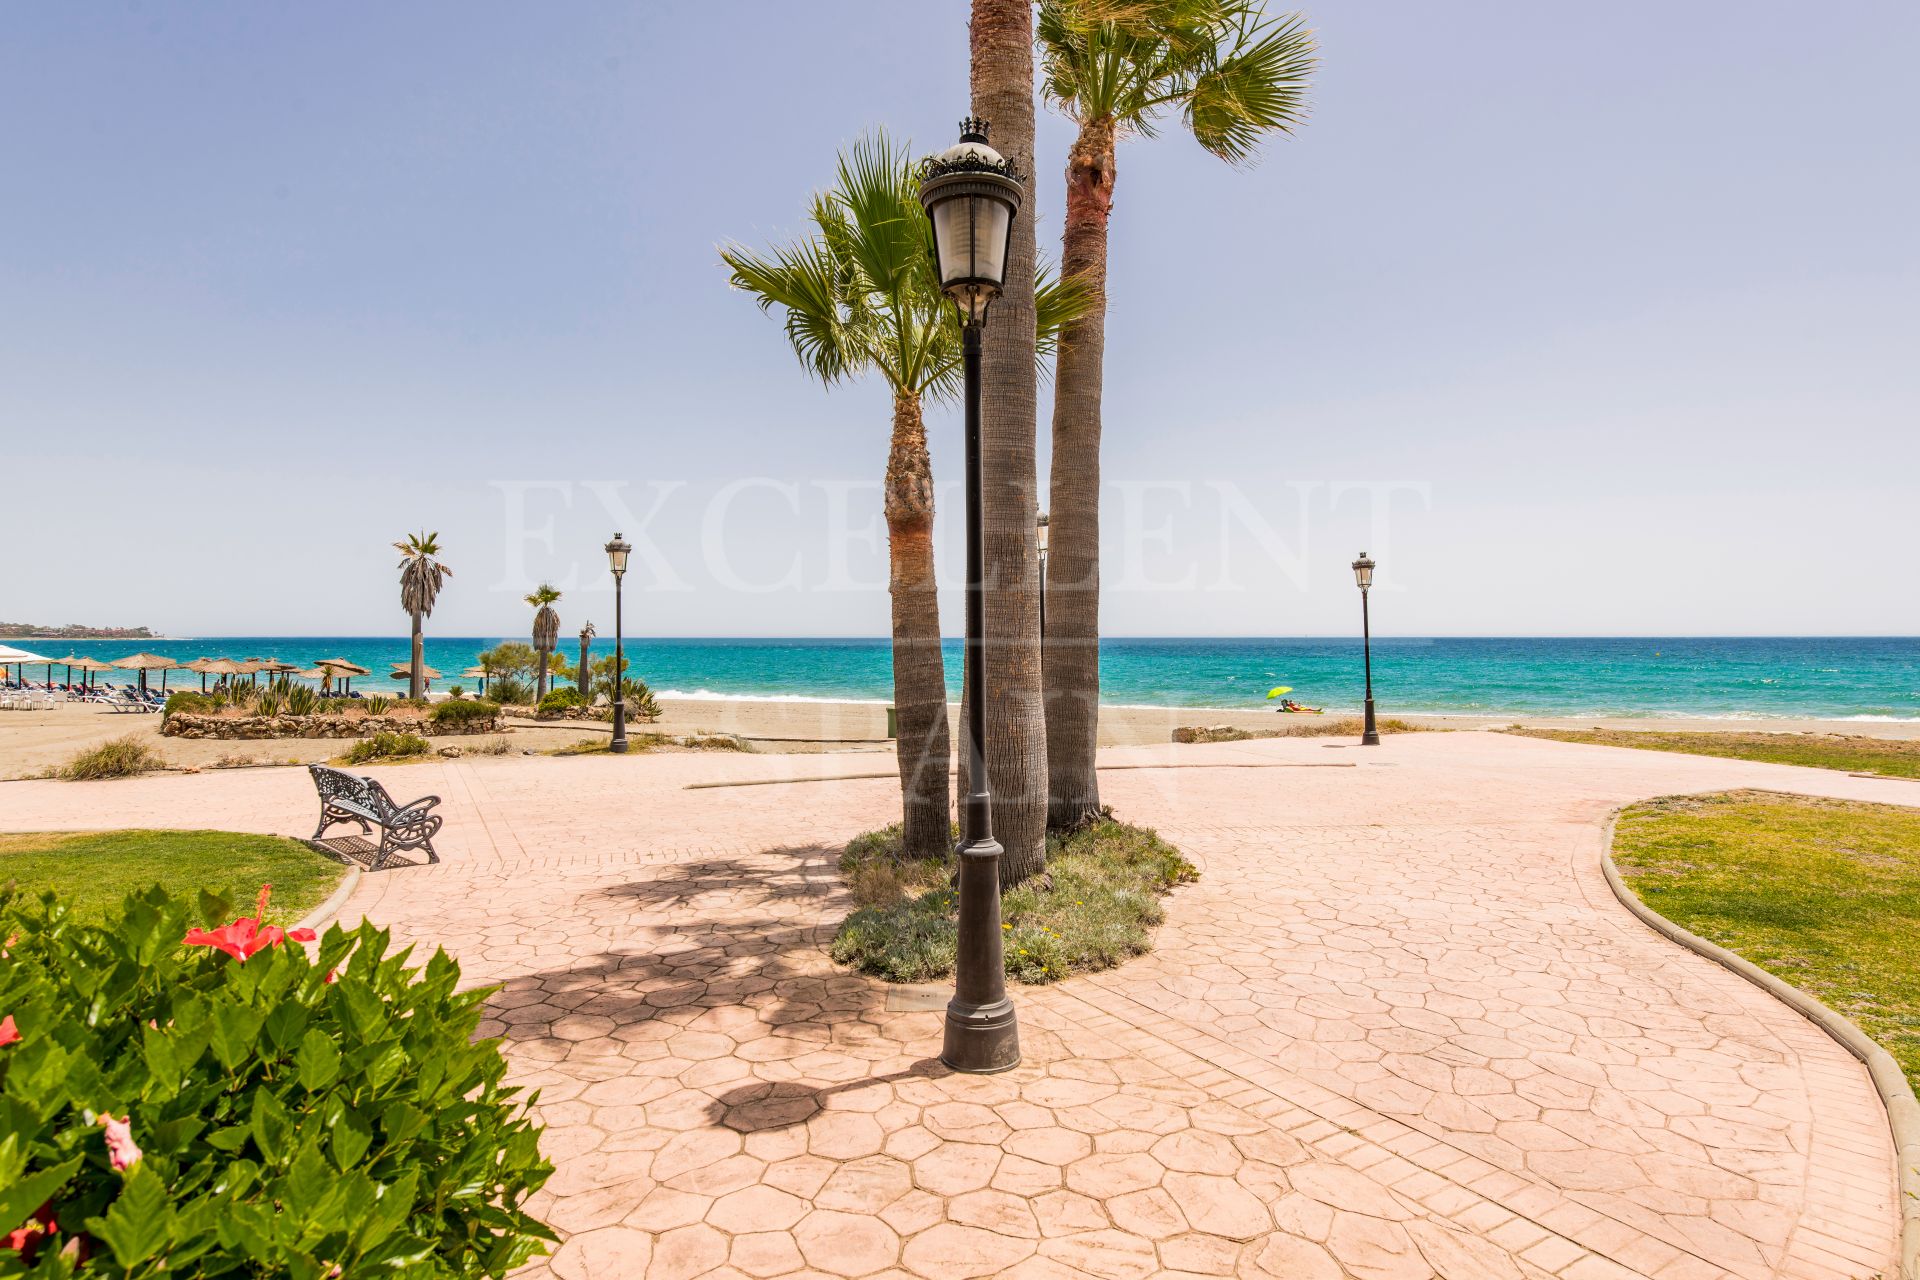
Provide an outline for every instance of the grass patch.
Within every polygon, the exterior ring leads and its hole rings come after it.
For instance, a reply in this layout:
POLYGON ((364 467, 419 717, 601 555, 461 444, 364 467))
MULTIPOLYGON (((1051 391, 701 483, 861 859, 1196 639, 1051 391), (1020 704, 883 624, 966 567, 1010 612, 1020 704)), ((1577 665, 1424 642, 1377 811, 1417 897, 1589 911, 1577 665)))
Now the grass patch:
MULTIPOLYGON (((1009 978, 1031 984, 1051 983, 1072 973, 1104 970, 1151 949, 1151 930, 1164 919, 1163 896, 1176 884, 1197 878, 1196 868, 1151 830, 1105 820, 1075 834, 1048 838, 1046 873, 1007 891, 1003 897, 1005 967, 1009 978)), ((834 960, 894 982, 922 982, 945 977, 953 972, 957 935, 957 897, 951 886, 955 859, 908 859, 900 855, 901 829, 897 824, 850 841, 840 867, 858 907, 837 932, 831 950, 834 960)))
POLYGON ((165 760, 138 736, 127 735, 82 751, 62 765, 49 768, 43 776, 74 781, 132 777, 167 768, 165 760))
POLYGON ((1853 1020, 1895 1058, 1920 1088, 1920 955, 1913 943, 1920 934, 1920 811, 1893 806, 1741 791, 1703 797, 1668 797, 1624 810, 1616 828, 1614 859, 1623 877, 1646 904, 1679 925, 1767 969, 1853 1020))
MULTIPOLYGON (((732 735, 696 731, 693 735, 681 736, 652 732, 628 735, 629 753, 634 754, 660 750, 719 751, 753 752, 752 745, 732 735)), ((573 756, 611 754, 611 739, 594 737, 582 739, 545 752, 553 756, 573 756)))
POLYGON ((432 745, 424 738, 412 733, 383 731, 368 738, 358 740, 342 755, 331 762, 337 765, 358 765, 375 762, 387 762, 411 761, 432 755, 432 745))
POLYGON ((1562 741, 1807 766, 1901 777, 1920 777, 1920 740, 1885 739, 1856 735, 1751 732, 1741 733, 1593 729, 1589 730, 1537 729, 1522 727, 1504 730, 1515 735, 1562 741))
MULTIPOLYGON (((1339 736, 1361 737, 1365 722, 1359 717, 1338 717, 1330 719, 1318 717, 1288 717, 1290 723, 1270 728, 1248 729, 1235 726, 1181 726, 1172 731, 1172 741, 1179 743, 1205 743, 1277 738, 1339 736)), ((1442 731, 1430 727, 1394 718, 1376 720, 1376 730, 1382 734, 1442 731)))
POLYGON ((262 883, 273 884, 271 920, 288 925, 325 900, 346 870, 297 841, 280 837, 216 831, 133 830, 105 832, 0 834, 0 880, 12 879, 34 894, 52 888, 79 916, 98 921, 118 910, 126 893, 159 884, 176 897, 191 898, 202 889, 229 897, 237 914, 250 909, 262 883))

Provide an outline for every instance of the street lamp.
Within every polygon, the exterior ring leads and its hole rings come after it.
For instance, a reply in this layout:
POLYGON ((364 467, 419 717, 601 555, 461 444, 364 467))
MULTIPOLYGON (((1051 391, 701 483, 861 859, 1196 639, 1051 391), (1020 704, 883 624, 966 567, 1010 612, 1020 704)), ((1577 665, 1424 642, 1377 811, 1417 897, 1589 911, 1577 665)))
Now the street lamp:
POLYGON ((1374 700, 1371 682, 1369 596, 1376 564, 1363 550, 1352 566, 1363 601, 1363 657, 1365 672, 1365 695, 1362 745, 1374 746, 1379 744, 1374 700))
POLYGON ((1036 522, 1036 542, 1038 558, 1039 580, 1039 628, 1044 638, 1046 628, 1046 575, 1049 545, 1049 517, 1047 512, 1039 512, 1036 522))
POLYGON ((613 729, 610 750, 614 753, 626 753, 629 749, 625 721, 623 637, 622 630, 622 582, 632 547, 616 532, 612 541, 605 545, 611 571, 615 579, 616 601, 615 630, 615 650, 612 675, 613 683, 613 729))
POLYGON ((947 1006, 941 1061, 958 1072, 989 1073, 1010 1069, 1020 1062, 1016 1013, 1005 989, 999 874, 1002 847, 993 837, 985 748, 984 537, 982 514, 981 389, 982 331, 989 306, 1003 286, 1013 223, 1024 195, 1017 166, 987 145, 987 123, 973 118, 962 121, 960 141, 924 164, 920 197, 930 220, 940 286, 960 310, 963 344, 967 541, 966 632, 967 736, 969 792, 964 805, 964 839, 959 851, 959 913, 955 995, 947 1006))

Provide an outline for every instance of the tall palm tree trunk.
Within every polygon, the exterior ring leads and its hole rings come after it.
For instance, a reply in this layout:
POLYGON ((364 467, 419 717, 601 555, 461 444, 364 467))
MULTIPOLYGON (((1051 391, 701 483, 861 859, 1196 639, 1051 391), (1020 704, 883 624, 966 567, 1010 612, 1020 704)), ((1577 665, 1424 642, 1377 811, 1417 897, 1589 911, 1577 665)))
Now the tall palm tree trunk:
POLYGON ((536 689, 535 700, 536 704, 545 697, 547 692, 549 673, 549 651, 545 649, 536 649, 538 663, 536 675, 536 689))
POLYGON ((889 539, 894 691, 898 725, 897 758, 903 796, 904 852, 911 857, 944 857, 951 849, 950 748, 933 542, 934 492, 921 403, 916 395, 895 394, 884 503, 889 539))
POLYGON ((973 0, 970 29, 972 113, 990 122, 992 146, 1018 163, 1029 188, 1013 227, 1003 295, 993 304, 983 343, 982 449, 985 562, 986 761, 992 790, 994 834, 1005 850, 1000 873, 1004 884, 1015 884, 1043 870, 1045 852, 1047 749, 1041 688, 1035 525, 1037 402, 1033 161, 1035 124, 1032 0, 973 0))
POLYGON ((1101 417, 1109 217, 1114 183, 1115 133, 1112 120, 1097 117, 1083 125, 1068 158, 1061 277, 1083 284, 1089 301, 1085 311, 1062 329, 1057 354, 1049 500, 1050 552, 1047 588, 1044 681, 1049 780, 1048 823, 1052 830, 1071 830, 1091 820, 1100 810, 1096 763, 1099 693, 1099 528, 1101 417))
POLYGON ((424 656, 422 614, 417 609, 411 612, 411 640, 409 686, 409 699, 418 699, 424 696, 424 682, 423 678, 424 656))

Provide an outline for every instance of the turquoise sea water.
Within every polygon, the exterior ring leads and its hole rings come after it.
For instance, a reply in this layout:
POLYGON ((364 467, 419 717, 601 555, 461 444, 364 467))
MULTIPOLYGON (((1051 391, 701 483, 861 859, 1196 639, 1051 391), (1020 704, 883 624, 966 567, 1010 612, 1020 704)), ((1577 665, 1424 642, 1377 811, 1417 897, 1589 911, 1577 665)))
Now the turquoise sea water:
MULTIPOLYGON (((1502 638, 1380 639, 1373 644, 1376 697, 1381 713, 1430 713, 1920 720, 1920 638, 1502 638)), ((1233 638, 1229 639, 1116 639, 1102 645, 1103 702, 1126 705, 1239 708, 1265 706, 1265 692, 1275 684, 1293 685, 1293 699, 1334 711, 1356 710, 1362 698, 1360 642, 1346 639, 1233 638)), ((657 692, 670 696, 890 701, 890 648, 884 639, 637 639, 627 642, 629 661, 657 692)), ((355 685, 370 692, 405 686, 385 676, 391 662, 407 659, 407 638, 208 637, 149 641, 16 642, 16 646, 57 658, 71 652, 108 661, 144 649, 183 661, 201 656, 272 657, 306 666, 321 658, 344 657, 376 672, 355 685)), ((503 639, 428 637, 425 658, 456 684, 477 653, 503 639)), ((947 644, 947 681, 957 699, 960 675, 959 642, 947 644)), ((198 687, 198 675, 174 671, 169 687, 198 687)), ((612 652, 604 636, 594 646, 596 656, 612 652)), ((560 652, 577 658, 577 641, 560 652)))

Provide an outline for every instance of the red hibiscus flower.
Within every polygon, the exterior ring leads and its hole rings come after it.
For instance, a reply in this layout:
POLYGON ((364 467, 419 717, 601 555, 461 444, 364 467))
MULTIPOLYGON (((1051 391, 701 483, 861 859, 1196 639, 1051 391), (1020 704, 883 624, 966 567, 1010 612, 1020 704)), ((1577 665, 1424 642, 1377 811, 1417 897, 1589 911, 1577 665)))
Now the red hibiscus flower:
POLYGON ((20 1041, 23 1037, 19 1033, 13 1015, 8 1015, 0 1020, 0 1047, 20 1041))
POLYGON ((214 930, 190 929, 183 940, 184 945, 214 947, 243 962, 259 951, 277 946, 287 940, 302 942, 313 941, 317 936, 313 930, 303 928, 286 931, 263 923, 271 888, 269 883, 260 890, 255 917, 240 917, 231 924, 214 930))
POLYGON ((22 1255, 22 1261, 31 1264, 40 1247, 47 1238, 59 1231, 50 1203, 44 1203, 23 1226, 8 1233, 4 1238, 4 1248, 22 1255))

